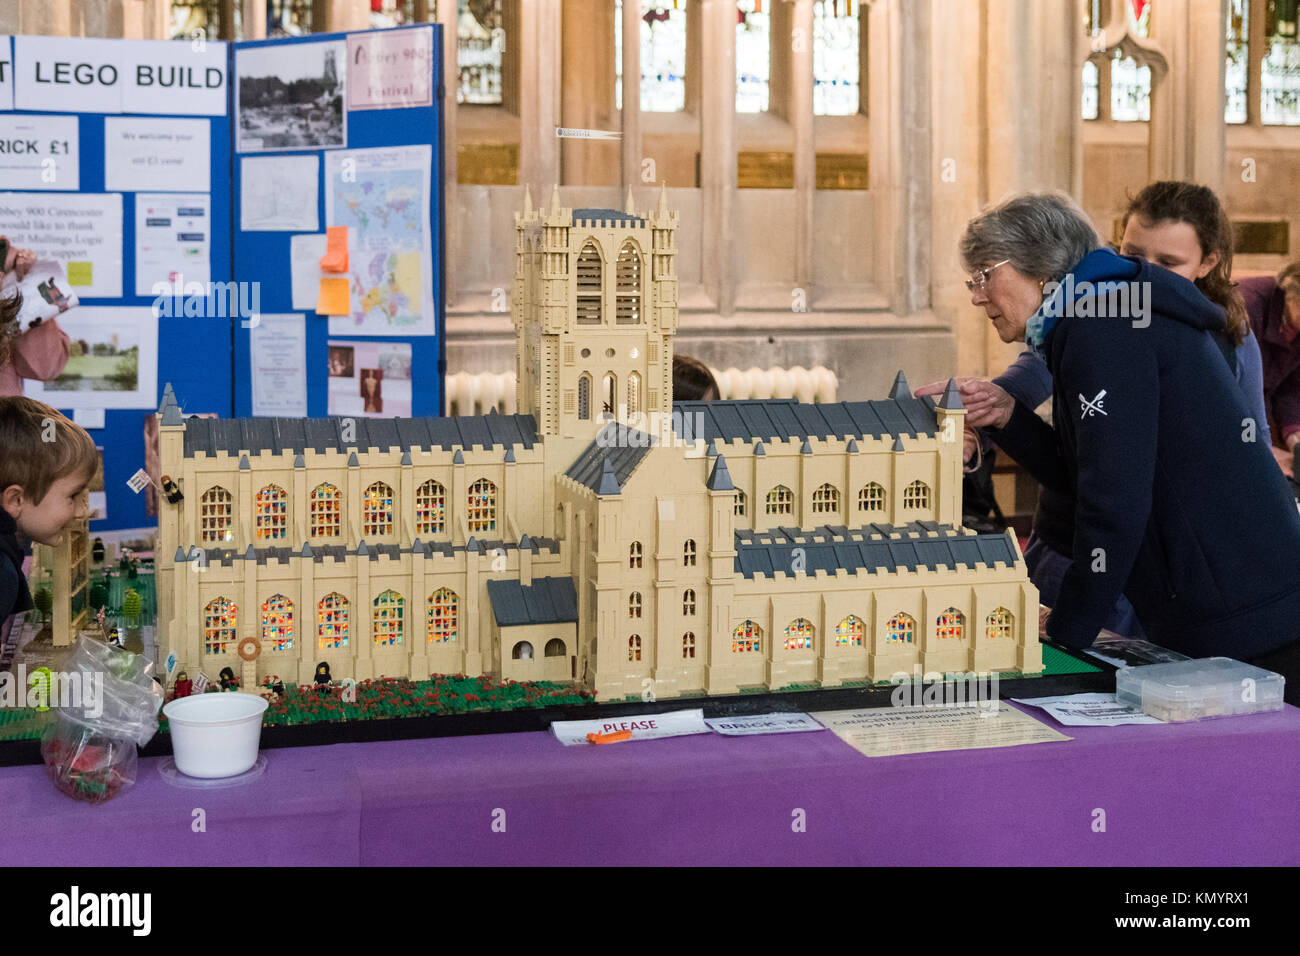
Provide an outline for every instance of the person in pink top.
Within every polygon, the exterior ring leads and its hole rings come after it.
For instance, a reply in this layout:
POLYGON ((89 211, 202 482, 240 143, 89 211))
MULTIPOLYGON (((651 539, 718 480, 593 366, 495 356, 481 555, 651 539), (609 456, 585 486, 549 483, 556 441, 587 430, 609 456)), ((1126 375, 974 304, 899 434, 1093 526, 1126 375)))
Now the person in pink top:
MULTIPOLYGON (((34 321, 27 330, 20 329, 18 318, 22 300, 16 289, 0 292, 0 396, 14 396, 23 394, 22 379, 46 381, 56 378, 63 372, 69 357, 69 339, 54 318, 34 321)), ((0 289, 14 280, 21 280, 35 262, 35 257, 31 252, 13 247, 6 238, 0 236, 0 289)))

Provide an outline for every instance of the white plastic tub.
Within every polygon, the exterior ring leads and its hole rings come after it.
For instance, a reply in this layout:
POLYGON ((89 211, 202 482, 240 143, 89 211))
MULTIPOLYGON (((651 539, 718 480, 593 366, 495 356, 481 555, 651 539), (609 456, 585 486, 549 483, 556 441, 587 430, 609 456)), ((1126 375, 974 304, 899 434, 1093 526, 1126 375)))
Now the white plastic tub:
POLYGON ((257 762, 262 716, 269 703, 262 697, 244 693, 213 693, 195 695, 174 700, 164 706, 163 711, 169 722, 175 763, 178 770, 188 776, 202 778, 219 778, 233 776, 246 772, 257 762))

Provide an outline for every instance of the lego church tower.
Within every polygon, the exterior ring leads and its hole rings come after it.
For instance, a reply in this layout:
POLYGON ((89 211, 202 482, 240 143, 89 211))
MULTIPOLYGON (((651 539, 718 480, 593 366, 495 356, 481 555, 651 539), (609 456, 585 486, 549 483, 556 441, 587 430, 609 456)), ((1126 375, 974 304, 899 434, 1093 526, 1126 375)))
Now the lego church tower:
POLYGON ((513 319, 517 336, 518 412, 535 416, 540 436, 589 441, 610 417, 653 433, 666 434, 672 413, 672 338, 679 324, 675 236, 680 214, 668 211, 666 189, 661 188, 657 209, 644 215, 636 213, 630 188, 625 211, 562 208, 556 186, 548 208, 534 209, 527 189, 523 212, 516 214, 516 266, 513 295, 513 319), (648 264, 652 274, 643 283, 642 264, 648 264), (575 230, 583 241, 576 247, 575 230))

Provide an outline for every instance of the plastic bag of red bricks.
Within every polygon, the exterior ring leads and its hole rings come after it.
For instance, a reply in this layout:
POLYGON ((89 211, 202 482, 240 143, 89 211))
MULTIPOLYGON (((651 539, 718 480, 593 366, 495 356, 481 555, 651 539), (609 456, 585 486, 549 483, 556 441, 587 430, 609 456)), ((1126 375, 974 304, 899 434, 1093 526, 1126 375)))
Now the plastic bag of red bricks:
POLYGON ((130 786, 135 781, 138 757, 136 742, 130 739, 112 738, 98 734, 89 728, 57 715, 43 735, 41 748, 47 771, 55 785, 60 791, 75 799, 93 803, 105 802, 130 786))

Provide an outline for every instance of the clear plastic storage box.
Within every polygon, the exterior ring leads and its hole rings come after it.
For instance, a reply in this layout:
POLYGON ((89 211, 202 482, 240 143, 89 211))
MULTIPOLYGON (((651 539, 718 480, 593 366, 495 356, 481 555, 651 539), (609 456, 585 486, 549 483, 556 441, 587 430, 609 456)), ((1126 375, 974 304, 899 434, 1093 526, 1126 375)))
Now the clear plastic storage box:
POLYGON ((1121 668, 1116 674, 1116 696, 1119 701, 1140 708, 1146 714, 1168 722, 1191 721, 1209 717, 1230 716, 1281 710, 1285 677, 1258 667, 1223 657, 1207 658, 1121 668))

